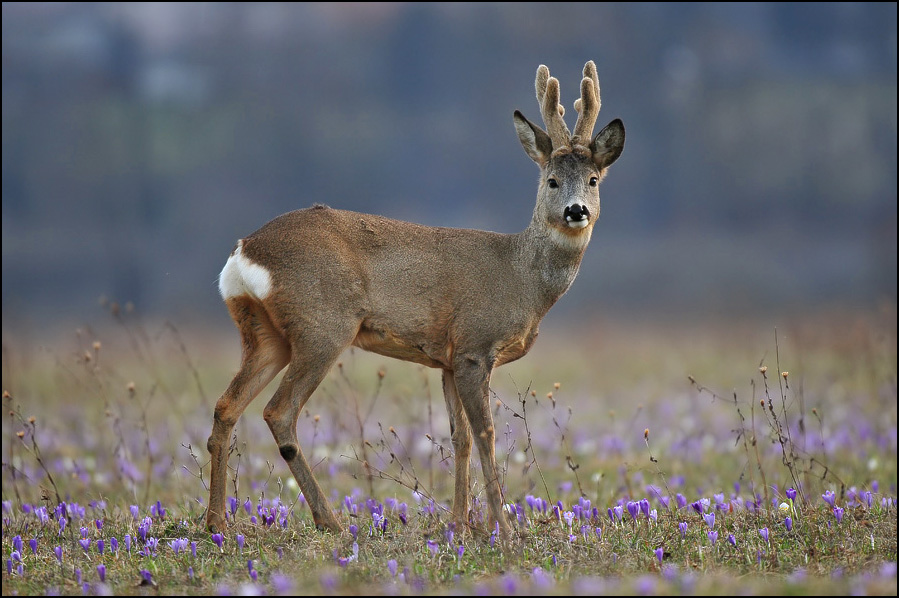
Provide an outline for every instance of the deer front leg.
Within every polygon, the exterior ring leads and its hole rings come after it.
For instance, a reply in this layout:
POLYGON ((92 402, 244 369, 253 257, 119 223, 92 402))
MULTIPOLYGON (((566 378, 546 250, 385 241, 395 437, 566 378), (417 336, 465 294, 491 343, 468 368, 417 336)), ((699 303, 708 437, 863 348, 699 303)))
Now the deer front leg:
POLYGON ((463 357, 455 362, 454 380, 458 395, 468 419, 479 454, 483 472, 490 516, 491 529, 498 523, 503 540, 508 540, 510 529, 502 513, 503 494, 495 457, 495 431, 489 403, 489 381, 492 368, 487 363, 486 359, 463 357))
POLYGON ((443 374, 443 390, 450 422, 452 442, 454 450, 455 462, 455 484, 453 505, 452 509, 454 522, 459 530, 467 529, 469 522, 468 514, 470 490, 470 480, 469 476, 472 441, 471 429, 456 388, 453 373, 445 370, 443 374))

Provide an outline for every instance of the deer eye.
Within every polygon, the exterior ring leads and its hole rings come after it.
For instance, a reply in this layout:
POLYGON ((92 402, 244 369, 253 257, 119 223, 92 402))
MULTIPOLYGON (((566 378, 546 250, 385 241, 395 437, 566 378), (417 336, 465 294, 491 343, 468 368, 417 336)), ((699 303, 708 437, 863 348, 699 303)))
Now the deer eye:
POLYGON ((592 187, 596 187, 598 183, 598 181, 597 177, 593 176, 595 177, 591 177, 589 181, 589 185, 592 187))
POLYGON ((556 179, 554 178, 549 178, 548 180, 548 184, 550 188, 554 188, 552 189, 558 188, 558 183, 556 179))

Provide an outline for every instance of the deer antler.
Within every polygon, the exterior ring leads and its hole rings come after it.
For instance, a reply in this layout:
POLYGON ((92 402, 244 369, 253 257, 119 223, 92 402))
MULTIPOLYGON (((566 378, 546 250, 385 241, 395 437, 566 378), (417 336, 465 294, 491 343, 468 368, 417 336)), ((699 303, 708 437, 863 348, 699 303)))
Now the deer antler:
POLYGON ((563 119, 564 109, 560 103, 559 81, 555 78, 550 76, 548 68, 544 65, 539 65, 535 83, 537 98, 548 134, 555 148, 569 145, 571 141, 571 135, 568 128, 563 119))
POLYGON ((572 139, 572 145, 583 139, 582 143, 589 144, 592 133, 601 105, 598 77, 595 64, 592 60, 586 63, 583 73, 584 77, 581 83, 581 97, 574 104, 575 109, 579 114, 572 139))

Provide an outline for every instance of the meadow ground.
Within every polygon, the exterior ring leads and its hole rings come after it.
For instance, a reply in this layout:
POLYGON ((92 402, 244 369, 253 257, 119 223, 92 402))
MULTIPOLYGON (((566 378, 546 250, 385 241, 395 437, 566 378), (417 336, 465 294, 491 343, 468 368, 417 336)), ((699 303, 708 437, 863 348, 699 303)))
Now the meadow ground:
POLYGON ((211 332, 176 323, 147 323, 128 310, 113 310, 98 328, 83 327, 51 340, 3 330, 2 594, 571 594, 896 594, 897 373, 895 305, 870 314, 835 312, 780 321, 650 322, 548 320, 531 354, 496 371, 492 381, 497 447, 513 540, 503 545, 487 527, 479 460, 473 459, 472 520, 484 533, 467 533, 450 525, 454 457, 437 371, 357 351, 346 353, 299 417, 299 440, 346 531, 338 534, 319 532, 261 416, 272 385, 251 405, 236 428, 228 481, 230 529, 218 536, 203 529, 209 457, 205 447, 215 402, 239 364, 239 343, 234 328, 211 332))

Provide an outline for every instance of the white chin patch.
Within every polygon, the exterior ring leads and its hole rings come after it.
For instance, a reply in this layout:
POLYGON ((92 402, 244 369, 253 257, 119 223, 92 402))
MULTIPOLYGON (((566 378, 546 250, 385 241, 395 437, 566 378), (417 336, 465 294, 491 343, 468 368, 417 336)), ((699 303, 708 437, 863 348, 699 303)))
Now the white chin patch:
POLYGON ((575 220, 567 219, 567 224, 569 228, 578 229, 587 227, 589 223, 589 219, 585 219, 579 220, 575 220))

